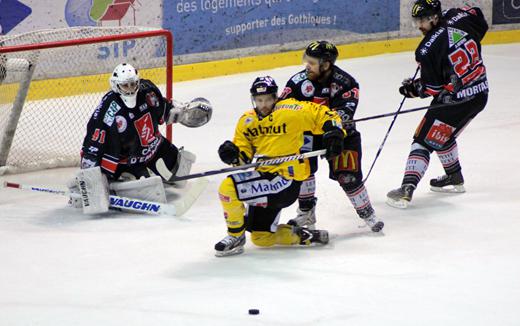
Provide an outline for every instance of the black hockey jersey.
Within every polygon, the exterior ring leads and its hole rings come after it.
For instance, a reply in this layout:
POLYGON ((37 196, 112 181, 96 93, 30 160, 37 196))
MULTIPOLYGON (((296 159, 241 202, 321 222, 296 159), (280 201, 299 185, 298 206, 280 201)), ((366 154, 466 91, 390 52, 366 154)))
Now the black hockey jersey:
POLYGON ((292 98, 302 101, 309 101, 327 106, 336 111, 342 119, 343 125, 350 136, 355 130, 355 125, 346 123, 353 118, 359 101, 359 86, 356 80, 346 72, 334 65, 330 76, 326 83, 322 84, 316 81, 312 81, 308 79, 304 69, 290 78, 285 87, 281 95, 281 99, 292 98))
POLYGON ((81 168, 100 166, 104 173, 112 178, 120 164, 132 165, 137 164, 145 164, 153 158, 159 146, 164 140, 159 130, 159 125, 166 121, 170 105, 163 97, 159 89, 149 80, 141 79, 135 108, 128 108, 117 93, 111 91, 106 94, 92 115, 88 123, 86 136, 83 142, 81 168))
POLYGON ((481 41, 488 29, 488 25, 480 9, 467 7, 450 9, 444 12, 440 24, 426 35, 415 52, 416 60, 419 64, 421 69, 421 97, 433 96, 436 100, 440 94, 451 93, 451 101, 462 101, 476 94, 488 91, 488 86, 485 67, 481 55, 481 41))

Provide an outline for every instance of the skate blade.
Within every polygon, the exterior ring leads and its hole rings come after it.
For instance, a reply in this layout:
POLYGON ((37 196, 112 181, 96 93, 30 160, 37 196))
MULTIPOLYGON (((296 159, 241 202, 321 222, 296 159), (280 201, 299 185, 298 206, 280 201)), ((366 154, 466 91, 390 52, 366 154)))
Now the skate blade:
POLYGON ((430 190, 434 192, 445 193, 465 193, 466 191, 464 186, 462 185, 452 185, 454 186, 438 187, 431 186, 430 189, 430 190))
POLYGON ((238 247, 231 250, 225 251, 216 251, 215 254, 216 257, 223 257, 236 255, 241 254, 244 252, 244 248, 242 247, 238 247))
POLYGON ((408 207, 409 203, 410 202, 403 199, 397 200, 389 198, 388 197, 386 203, 390 206, 396 208, 402 209, 406 209, 408 207))

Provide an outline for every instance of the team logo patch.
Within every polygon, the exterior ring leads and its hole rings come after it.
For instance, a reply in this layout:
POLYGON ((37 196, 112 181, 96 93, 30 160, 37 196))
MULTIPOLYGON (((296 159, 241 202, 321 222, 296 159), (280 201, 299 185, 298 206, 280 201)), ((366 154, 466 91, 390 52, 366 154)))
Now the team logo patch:
POLYGON ((143 116, 134 122, 135 127, 139 135, 141 146, 149 146, 151 142, 155 140, 155 132, 151 115, 148 113, 143 116))
POLYGON ((301 88, 302 94, 307 97, 311 97, 314 96, 315 88, 311 81, 307 80, 303 82, 301 88))
POLYGON ((109 105, 109 107, 104 116, 103 121, 106 125, 111 126, 112 126, 113 123, 115 118, 116 113, 122 108, 114 101, 109 105))
POLYGON ((425 140, 426 143, 435 149, 439 149, 443 148, 446 143, 450 138, 455 130, 455 127, 454 127, 436 119, 427 134, 425 140))
POLYGON ((244 120, 244 124, 247 125, 253 122, 254 120, 254 118, 252 117, 248 117, 244 120))
POLYGON ((293 90, 289 87, 285 87, 281 95, 280 96, 281 100, 282 99, 288 98, 287 97, 292 91, 293 90))
POLYGON ((359 159, 359 155, 357 151, 356 151, 346 150, 348 151, 344 151, 339 155, 335 158, 333 162, 335 171, 345 171, 358 172, 359 168, 358 163, 359 159))
POLYGON ((468 35, 466 32, 455 28, 449 27, 448 26, 448 30, 449 46, 450 48, 454 46, 468 35))
POLYGON ((146 102, 149 107, 158 107, 159 105, 159 101, 157 95, 155 94, 156 93, 152 91, 146 94, 146 102))
POLYGON ((353 88, 353 89, 344 93, 343 92, 342 98, 345 99, 349 99, 353 98, 355 99, 359 99, 359 92, 358 88, 353 88))
POLYGON ((334 97, 341 89, 342 91, 342 87, 336 83, 332 83, 331 86, 331 97, 334 97))
POLYGON ((296 84, 297 84, 301 81, 306 79, 307 77, 306 73, 304 72, 297 74, 291 78, 292 81, 296 84))
POLYGON ((126 130, 127 126, 127 121, 124 117, 117 115, 115 118, 117 129, 119 133, 123 133, 126 130))

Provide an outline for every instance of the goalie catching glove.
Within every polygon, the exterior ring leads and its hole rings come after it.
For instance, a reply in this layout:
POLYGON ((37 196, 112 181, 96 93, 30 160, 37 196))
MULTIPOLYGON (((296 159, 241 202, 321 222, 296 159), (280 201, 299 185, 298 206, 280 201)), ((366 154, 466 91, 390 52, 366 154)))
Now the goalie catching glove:
POLYGON ((194 98, 190 103, 185 103, 174 101, 171 103, 172 107, 170 110, 168 118, 166 121, 167 124, 176 123, 180 123, 186 127, 195 128, 202 126, 209 122, 211 118, 213 109, 211 103, 207 99, 203 98, 194 98))

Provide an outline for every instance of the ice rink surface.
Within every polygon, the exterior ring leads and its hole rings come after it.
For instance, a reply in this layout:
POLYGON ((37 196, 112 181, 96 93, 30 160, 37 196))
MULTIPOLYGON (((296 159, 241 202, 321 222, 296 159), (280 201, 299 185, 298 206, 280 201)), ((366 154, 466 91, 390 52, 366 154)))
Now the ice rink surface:
MULTIPOLYGON (((520 44, 484 46, 483 55, 488 71, 491 92, 487 107, 469 126, 458 140, 467 193, 454 195, 429 192, 428 180, 444 173, 437 157, 432 155, 430 167, 408 210, 393 209, 385 204, 386 193, 400 184, 413 133, 423 114, 419 112, 400 116, 366 185, 377 213, 386 223, 383 235, 372 235, 362 224, 340 187, 329 178, 323 161, 317 177, 318 226, 330 231, 332 238, 328 246, 308 248, 258 248, 248 243, 242 256, 215 258, 213 247, 227 233, 216 189, 225 175, 211 177, 209 186, 189 212, 180 218, 144 216, 118 213, 108 216, 88 217, 66 206, 67 199, 59 196, 0 190, 0 325, 367 325, 520 325, 520 279, 520 112, 520 44), (250 308, 260 309, 259 316, 247 315, 250 308)), ((248 90, 255 76, 271 74, 281 87, 301 66, 174 84, 174 93, 180 101, 200 96, 208 98, 214 105, 213 121, 198 130, 175 126, 174 141, 196 153, 199 158, 193 172, 223 167, 218 158, 217 148, 224 140, 232 138, 235 124, 241 113, 251 107, 248 90)), ((395 111, 401 99, 397 89, 402 79, 412 75, 416 67, 412 52, 338 61, 338 65, 353 75, 361 84, 361 99, 356 118, 395 111)), ((371 163, 391 120, 386 118, 357 124, 363 138, 365 173, 371 163)), ((2 176, 1 181, 61 186, 73 173, 73 168, 2 176)), ((404 109, 427 105, 429 100, 406 100, 404 109)), ((282 212, 282 222, 294 216, 296 206, 282 212)))

